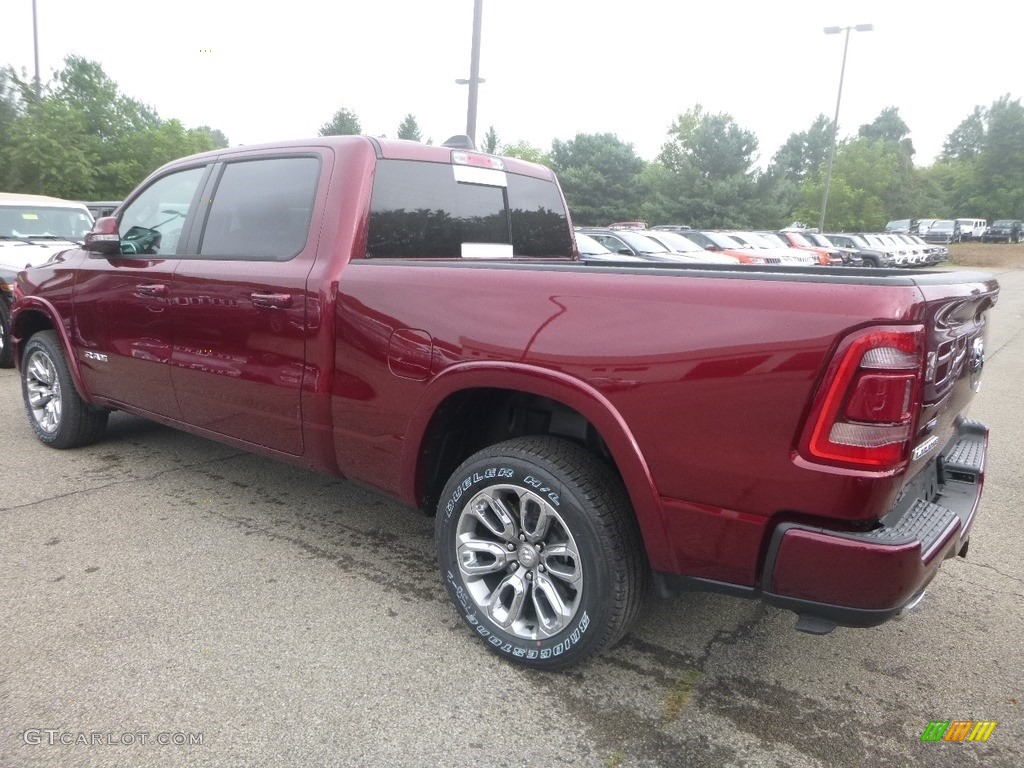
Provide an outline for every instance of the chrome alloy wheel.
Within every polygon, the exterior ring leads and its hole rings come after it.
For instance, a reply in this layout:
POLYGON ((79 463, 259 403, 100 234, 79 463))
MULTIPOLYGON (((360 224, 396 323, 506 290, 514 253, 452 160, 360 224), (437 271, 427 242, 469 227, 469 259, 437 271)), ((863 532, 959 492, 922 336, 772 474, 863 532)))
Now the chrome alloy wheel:
POLYGON ((522 639, 539 639, 553 636, 568 626, 579 608, 583 587, 583 571, 578 548, 564 520, 546 499, 528 489, 510 485, 493 485, 480 490, 463 508, 457 524, 457 560, 469 593, 478 608, 504 630, 522 639))
POLYGON ((62 410, 62 399, 61 386, 53 360, 44 352, 37 350, 30 355, 25 365, 25 380, 31 414, 37 425, 48 434, 54 433, 60 426, 62 410))

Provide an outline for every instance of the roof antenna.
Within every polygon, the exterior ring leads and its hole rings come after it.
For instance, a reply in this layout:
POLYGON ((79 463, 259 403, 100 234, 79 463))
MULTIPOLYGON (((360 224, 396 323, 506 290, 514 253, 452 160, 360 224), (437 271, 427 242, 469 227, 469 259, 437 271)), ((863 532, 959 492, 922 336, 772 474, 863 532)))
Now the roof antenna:
POLYGON ((462 134, 452 136, 445 141, 442 146, 451 148, 475 151, 476 149, 473 141, 468 135, 462 134))

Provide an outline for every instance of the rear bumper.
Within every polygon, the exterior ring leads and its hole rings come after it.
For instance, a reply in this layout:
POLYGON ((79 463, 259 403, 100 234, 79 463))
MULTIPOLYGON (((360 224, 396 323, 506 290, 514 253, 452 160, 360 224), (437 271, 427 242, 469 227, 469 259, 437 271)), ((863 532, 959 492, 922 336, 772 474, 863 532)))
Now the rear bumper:
POLYGON ((838 625, 863 627, 877 625, 915 605, 945 558, 964 554, 982 491, 988 431, 983 424, 966 419, 959 422, 957 433, 935 460, 907 485, 907 493, 875 529, 865 532, 842 532, 796 523, 784 523, 774 531, 766 556, 761 596, 767 603, 794 611, 802 617, 796 628, 823 633, 838 625))

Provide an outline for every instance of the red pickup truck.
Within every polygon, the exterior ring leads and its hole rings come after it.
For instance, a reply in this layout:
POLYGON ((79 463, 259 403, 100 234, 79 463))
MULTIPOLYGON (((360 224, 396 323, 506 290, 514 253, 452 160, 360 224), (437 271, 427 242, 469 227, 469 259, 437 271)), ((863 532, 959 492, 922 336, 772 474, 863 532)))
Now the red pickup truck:
POLYGON ((965 554, 984 479, 987 429, 964 415, 982 372, 988 313, 999 292, 994 278, 976 273, 754 266, 579 262, 565 202, 553 174, 543 166, 453 148, 359 137, 337 137, 216 151, 175 161, 152 174, 111 217, 98 220, 84 245, 18 275, 11 327, 29 424, 44 444, 65 449, 99 440, 111 409, 128 411, 216 440, 360 482, 435 516, 440 576, 461 616, 486 646, 516 662, 548 669, 568 666, 613 643, 626 632, 652 582, 663 593, 686 587, 722 590, 793 610, 803 631, 878 624, 915 604, 945 558, 965 554))

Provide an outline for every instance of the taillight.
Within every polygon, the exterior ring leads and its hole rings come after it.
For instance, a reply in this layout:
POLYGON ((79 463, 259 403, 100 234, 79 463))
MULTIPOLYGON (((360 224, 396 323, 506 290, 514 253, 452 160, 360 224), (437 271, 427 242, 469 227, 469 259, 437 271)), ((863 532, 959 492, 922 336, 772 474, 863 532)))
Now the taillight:
POLYGON ((875 327, 863 330, 845 339, 836 354, 816 397, 799 449, 807 460, 848 467, 875 470, 893 469, 905 462, 920 404, 924 357, 925 335, 923 325, 875 327))

